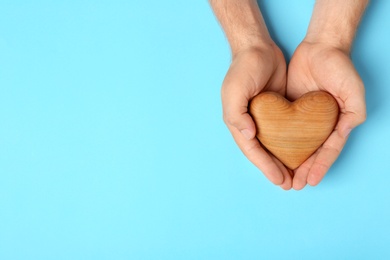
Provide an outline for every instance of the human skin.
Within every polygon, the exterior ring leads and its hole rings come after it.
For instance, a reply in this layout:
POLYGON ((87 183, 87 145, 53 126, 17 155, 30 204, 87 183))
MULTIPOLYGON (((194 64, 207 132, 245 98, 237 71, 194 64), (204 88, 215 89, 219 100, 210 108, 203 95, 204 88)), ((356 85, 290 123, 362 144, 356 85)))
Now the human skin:
POLYGON ((221 92, 224 120, 237 144, 249 160, 262 171, 269 180, 287 190, 293 188, 298 190, 303 188, 306 184, 317 185, 321 180, 340 153, 352 129, 364 121, 366 117, 364 95, 364 86, 349 57, 354 36, 361 17, 367 4, 368 0, 317 0, 306 37, 296 50, 290 63, 287 77, 285 60, 281 51, 271 38, 269 34, 258 6, 256 0, 210 0, 211 5, 228 39, 232 52, 232 62, 223 82, 221 92), (265 151, 255 137, 256 131, 255 125, 248 112, 248 104, 253 97, 264 91, 274 91, 293 100, 306 93, 315 90, 324 90, 333 95, 339 104, 341 113, 335 130, 321 147, 305 162, 293 172, 285 167, 282 163, 273 156, 265 151))
POLYGON ((210 0, 210 4, 226 35, 232 51, 232 62, 223 82, 221 92, 223 111, 223 118, 235 141, 245 155, 254 165, 258 167, 271 182, 287 190, 292 188, 292 171, 288 169, 276 158, 264 150, 255 136, 256 132, 255 124, 248 112, 248 104, 251 99, 263 91, 273 91, 285 96, 286 90, 286 63, 283 55, 270 36, 256 1, 252 0, 210 0))
POLYGON ((352 44, 360 20, 368 3, 368 0, 317 0, 306 36, 293 55, 288 68, 287 97, 293 100, 310 91, 322 90, 330 93, 337 101, 340 108, 339 120, 334 130, 322 146, 298 168, 294 171, 293 188, 297 190, 304 188, 306 184, 314 186, 320 182, 339 155, 345 144, 352 129, 365 121, 366 117, 365 92, 363 83, 350 58, 352 44))

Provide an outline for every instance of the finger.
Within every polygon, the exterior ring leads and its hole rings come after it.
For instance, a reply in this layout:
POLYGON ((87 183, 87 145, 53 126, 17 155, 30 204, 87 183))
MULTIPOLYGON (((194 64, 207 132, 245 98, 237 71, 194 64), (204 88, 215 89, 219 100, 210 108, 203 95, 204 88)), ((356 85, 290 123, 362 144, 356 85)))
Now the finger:
POLYGON ((336 160, 344 146, 352 129, 363 122, 364 122, 366 116, 365 111, 365 104, 362 109, 358 109, 359 112, 354 113, 350 112, 344 113, 340 115, 339 122, 337 125, 335 130, 319 150, 319 154, 316 158, 314 163, 310 170, 307 181, 310 185, 314 186, 318 184, 334 162, 336 160))
POLYGON ((366 119, 366 113, 365 92, 363 83, 358 76, 347 83, 343 90, 340 94, 340 98, 342 102, 340 106, 341 110, 341 116, 339 121, 338 128, 341 136, 348 136, 352 129, 363 123, 366 119))
POLYGON ((345 112, 340 120, 338 128, 339 134, 344 137, 347 137, 354 128, 363 123, 366 119, 366 114, 365 105, 364 108, 360 110, 362 111, 356 112, 345 112))
POLYGON ((237 128, 231 126, 229 129, 231 132, 235 141, 241 150, 244 154, 256 167, 260 169, 263 173, 270 181, 276 185, 282 185, 284 182, 284 175, 273 159, 271 157, 261 146, 259 142, 256 138, 248 140, 243 136, 237 128))
POLYGON ((306 186, 307 182, 307 179, 310 169, 312 166, 318 154, 318 149, 314 154, 309 157, 299 168, 295 170, 293 181, 293 189, 297 190, 301 190, 302 189, 306 186))
POLYGON ((290 190, 292 187, 292 179, 293 175, 292 171, 286 168, 278 159, 271 155, 271 157, 284 176, 284 180, 280 187, 285 190, 290 190))
POLYGON ((341 136, 337 130, 335 130, 321 147, 319 148, 318 153, 312 166, 308 174, 307 183, 312 186, 317 185, 322 179, 331 166, 335 161, 341 152, 347 140, 348 136, 341 136))
POLYGON ((271 79, 267 84, 264 90, 268 91, 272 91, 278 93, 284 97, 286 94, 286 86, 287 82, 286 73, 286 66, 285 64, 281 64, 274 73, 273 77, 271 79))
POLYGON ((315 90, 315 86, 313 83, 313 89, 306 87, 302 82, 294 83, 290 81, 288 84, 287 91, 287 99, 291 101, 297 100, 297 99, 308 92, 315 90))
POLYGON ((241 91, 237 92, 236 88, 230 88, 227 85, 222 92, 222 96, 223 114, 224 121, 228 127, 232 127, 236 128, 245 139, 250 140, 254 138, 256 133, 255 125, 252 118, 248 113, 248 108, 249 98, 244 95, 241 91))

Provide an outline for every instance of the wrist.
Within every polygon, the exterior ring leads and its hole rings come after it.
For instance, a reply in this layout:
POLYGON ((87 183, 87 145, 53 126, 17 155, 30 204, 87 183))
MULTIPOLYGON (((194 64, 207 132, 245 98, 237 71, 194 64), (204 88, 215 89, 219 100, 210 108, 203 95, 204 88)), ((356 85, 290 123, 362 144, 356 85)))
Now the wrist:
POLYGON ((256 44, 244 47, 232 52, 232 61, 238 60, 242 58, 249 61, 253 61, 255 63, 267 61, 265 62, 270 66, 275 65, 279 61, 284 60, 284 56, 282 52, 278 46, 271 40, 270 42, 265 42, 260 44, 256 44))
POLYGON ((245 50, 256 48, 262 49, 270 46, 273 42, 270 36, 264 20, 256 0, 209 0, 214 12, 220 23, 225 33, 231 48, 233 56, 245 50))
POLYGON ((232 55, 233 58, 239 54, 245 52, 260 52, 273 50, 276 45, 272 40, 271 38, 264 38, 259 37, 255 38, 247 39, 243 39, 239 42, 230 42, 231 51, 232 55))
POLYGON ((361 18, 368 2, 368 0, 345 0, 341 1, 337 0, 317 0, 306 36, 304 40, 310 43, 319 43, 328 45, 341 50, 346 53, 350 53, 354 38, 361 18))
POLYGON ((269 33, 261 13, 257 6, 250 6, 241 17, 241 20, 234 25, 235 28, 231 31, 227 31, 226 34, 231 50, 233 56, 240 52, 244 50, 253 49, 267 49, 271 47, 274 43, 269 33))
POLYGON ((351 50, 353 41, 353 37, 348 37, 342 36, 334 32, 330 31, 324 31, 320 32, 308 32, 306 36, 302 42, 306 42, 310 44, 320 44, 335 48, 340 50, 344 52, 345 53, 349 54, 351 50))

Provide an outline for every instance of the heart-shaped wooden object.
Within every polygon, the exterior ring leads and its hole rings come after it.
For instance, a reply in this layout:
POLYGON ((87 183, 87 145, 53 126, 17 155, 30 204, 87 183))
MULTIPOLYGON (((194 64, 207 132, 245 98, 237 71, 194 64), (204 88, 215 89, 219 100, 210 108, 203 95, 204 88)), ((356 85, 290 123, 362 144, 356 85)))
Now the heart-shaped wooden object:
POLYGON ((299 166, 319 148, 329 136, 334 129, 338 119, 339 109, 337 102, 329 93, 321 91, 314 91, 305 94, 297 100, 293 102, 288 101, 282 96, 273 92, 264 92, 256 96, 250 103, 249 111, 255 122, 257 130, 256 136, 263 145, 266 148, 277 158, 290 169, 294 170, 299 166))

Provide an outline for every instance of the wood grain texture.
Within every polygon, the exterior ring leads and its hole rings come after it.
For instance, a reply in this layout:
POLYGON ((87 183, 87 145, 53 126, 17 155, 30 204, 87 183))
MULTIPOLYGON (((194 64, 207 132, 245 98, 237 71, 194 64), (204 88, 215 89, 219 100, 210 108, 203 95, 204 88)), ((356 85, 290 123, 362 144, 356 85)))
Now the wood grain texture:
POLYGON ((256 96, 251 102, 249 107, 249 111, 255 122, 257 130, 256 136, 263 145, 266 148, 277 158, 290 169, 294 170, 299 166, 319 148, 329 136, 334 129, 338 119, 339 109, 337 102, 329 93, 321 91, 316 91, 307 93, 297 100, 292 103, 279 94, 272 92, 264 92, 256 96))

